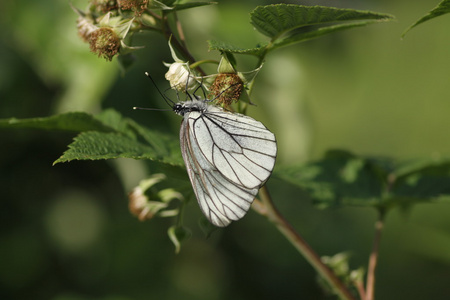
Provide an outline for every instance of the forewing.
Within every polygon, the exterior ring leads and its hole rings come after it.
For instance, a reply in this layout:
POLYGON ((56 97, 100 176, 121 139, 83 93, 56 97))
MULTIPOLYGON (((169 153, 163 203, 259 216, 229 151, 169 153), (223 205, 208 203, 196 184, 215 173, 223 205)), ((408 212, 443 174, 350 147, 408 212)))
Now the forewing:
POLYGON ((195 137, 198 142, 199 148, 205 158, 212 165, 227 179, 237 185, 245 188, 252 189, 261 187, 269 177, 273 169, 275 162, 277 150, 276 140, 274 134, 267 129, 262 123, 244 115, 221 111, 219 112, 215 111, 202 113, 192 124, 191 132, 195 137))
MULTIPOLYGON (((230 222, 238 220, 244 216, 248 210, 258 191, 259 187, 255 188, 248 188, 236 184, 225 177, 208 159, 208 158, 200 148, 200 144, 209 140, 206 137, 202 139, 201 143, 198 141, 193 133, 194 124, 201 116, 194 114, 186 115, 181 127, 180 134, 180 140, 183 158, 185 162, 189 176, 200 207, 202 211, 209 221, 215 225, 221 227, 227 226, 230 222)), ((213 141, 211 136, 209 142, 213 141)))

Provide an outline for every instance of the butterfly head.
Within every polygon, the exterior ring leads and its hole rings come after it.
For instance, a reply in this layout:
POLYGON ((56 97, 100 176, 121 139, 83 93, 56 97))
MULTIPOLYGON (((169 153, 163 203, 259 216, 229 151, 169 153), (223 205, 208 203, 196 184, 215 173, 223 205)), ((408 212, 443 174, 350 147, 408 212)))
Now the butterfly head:
POLYGON ((181 103, 175 103, 172 108, 175 113, 179 115, 184 116, 184 115, 186 111, 186 110, 183 104, 181 103))

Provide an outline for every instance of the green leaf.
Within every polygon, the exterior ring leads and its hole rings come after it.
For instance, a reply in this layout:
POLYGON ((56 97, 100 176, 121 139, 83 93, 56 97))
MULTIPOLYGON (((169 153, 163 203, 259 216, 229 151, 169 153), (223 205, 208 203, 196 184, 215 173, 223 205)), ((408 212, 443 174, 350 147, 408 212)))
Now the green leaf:
POLYGON ((410 201, 450 201, 450 158, 433 158, 431 159, 424 159, 407 162, 399 166, 392 175, 395 179, 392 189, 392 193, 398 197, 405 198, 410 201))
POLYGON ((308 6, 284 4, 275 4, 277 5, 259 6, 251 13, 251 22, 258 31, 274 40, 294 29, 311 25, 322 25, 327 23, 347 21, 373 20, 384 21, 394 19, 392 15, 349 9, 342 9, 330 7, 316 6, 308 6))
POLYGON ((402 36, 403 38, 406 34, 408 32, 413 28, 422 23, 445 14, 450 13, 450 0, 444 0, 441 2, 433 9, 424 16, 418 20, 409 27, 403 32, 402 36))
POLYGON ((134 138, 135 134, 134 130, 131 129, 129 124, 131 120, 123 117, 120 113, 113 109, 106 109, 98 114, 94 116, 94 117, 105 125, 113 129, 117 132, 119 132, 134 138))
POLYGON ((115 132, 110 133, 96 132, 98 131, 83 132, 75 138, 73 143, 69 145, 69 149, 58 159, 53 164, 75 160, 91 160, 121 158, 147 159, 178 166, 183 166, 178 139, 146 128, 129 119, 124 119, 115 111, 110 111, 99 116, 100 119, 110 121, 117 117, 115 132))
POLYGON ((53 164, 75 160, 94 160, 120 158, 149 159, 154 159, 159 158, 158 153, 148 146, 142 144, 128 137, 118 133, 107 133, 91 131, 79 134, 69 146, 69 149, 60 157, 53 164))
POLYGON ((0 120, 0 128, 30 128, 50 130, 82 131, 93 130, 104 132, 110 132, 115 130, 108 125, 102 122, 93 116, 82 112, 70 112, 49 117, 20 119, 13 118, 0 120))
POLYGON ((179 142, 177 137, 171 136, 146 128, 127 118, 123 118, 121 114, 111 108, 95 116, 86 113, 78 112, 66 113, 49 117, 25 119, 8 119, 0 120, 0 128, 30 128, 52 130, 61 130, 81 132, 75 139, 73 143, 69 145, 69 149, 58 159, 53 164, 75 160, 90 160, 107 159, 123 157, 138 159, 148 159, 176 166, 183 166, 183 163, 180 151, 179 142))
POLYGON ((395 17, 390 15, 366 11, 317 6, 308 6, 284 4, 275 4, 277 5, 259 6, 251 12, 251 22, 254 27, 263 34, 271 38, 270 43, 265 43, 252 48, 243 48, 220 41, 208 40, 209 50, 217 50, 232 53, 253 55, 262 58, 269 51, 285 46, 319 37, 327 34, 352 28, 364 26, 372 23, 391 20, 395 17), (335 24, 339 22, 348 22, 344 24, 335 24))
POLYGON ((331 206, 352 205, 371 206, 380 204, 385 184, 384 177, 386 176, 385 163, 378 164, 374 161, 358 157, 348 152, 342 151, 334 150, 327 152, 322 160, 298 166, 290 166, 282 168, 277 168, 277 176, 289 182, 301 187, 307 191, 315 204, 322 208, 331 206))
POLYGON ((393 173, 396 178, 399 178, 404 176, 408 176, 415 173, 420 172, 430 167, 438 166, 444 164, 448 162, 448 158, 442 157, 435 155, 436 156, 418 159, 414 159, 402 162, 398 164, 393 173))
POLYGON ((256 56, 260 56, 264 52, 267 45, 258 46, 254 48, 246 49, 235 46, 221 41, 212 40, 208 40, 209 50, 217 50, 225 52, 240 54, 247 54, 256 56))
POLYGON ((389 159, 359 157, 348 152, 335 150, 328 152, 322 160, 298 166, 290 166, 277 169, 277 175, 283 179, 305 189, 309 194, 315 204, 322 208, 326 207, 347 205, 360 206, 372 206, 385 209, 397 206, 407 207, 417 202, 450 201, 450 158, 434 159, 421 159, 398 163, 389 159))
POLYGON ((305 41, 312 39, 317 38, 321 36, 340 31, 356 27, 364 26, 372 22, 377 22, 375 21, 364 21, 362 22, 354 22, 349 24, 345 24, 335 25, 318 28, 313 31, 306 31, 294 30, 290 32, 287 36, 282 38, 275 41, 273 45, 269 50, 274 50, 274 49, 305 41))
POLYGON ((342 9, 330 7, 316 6, 309 6, 282 4, 277 5, 259 6, 251 13, 251 22, 258 31, 271 38, 271 42, 264 51, 270 51, 285 46, 320 37, 324 35, 356 27, 364 26, 375 22, 388 21, 394 18, 390 15, 366 11, 362 11, 350 9, 342 9), (344 24, 336 24, 342 22, 348 22, 344 24))
POLYGON ((141 139, 147 144, 153 148, 159 155, 160 161, 179 166, 183 166, 184 164, 182 159, 179 141, 178 137, 161 133, 156 131, 150 130, 140 125, 132 120, 129 120, 129 126, 135 130, 138 135, 139 139, 141 139))

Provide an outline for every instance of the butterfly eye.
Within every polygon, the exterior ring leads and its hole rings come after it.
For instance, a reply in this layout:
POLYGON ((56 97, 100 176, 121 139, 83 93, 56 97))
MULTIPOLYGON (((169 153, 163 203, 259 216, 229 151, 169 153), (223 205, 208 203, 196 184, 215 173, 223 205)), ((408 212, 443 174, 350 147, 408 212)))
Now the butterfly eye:
POLYGON ((173 107, 173 111, 177 114, 184 115, 184 113, 182 113, 183 107, 181 104, 177 103, 178 104, 174 104, 173 107))

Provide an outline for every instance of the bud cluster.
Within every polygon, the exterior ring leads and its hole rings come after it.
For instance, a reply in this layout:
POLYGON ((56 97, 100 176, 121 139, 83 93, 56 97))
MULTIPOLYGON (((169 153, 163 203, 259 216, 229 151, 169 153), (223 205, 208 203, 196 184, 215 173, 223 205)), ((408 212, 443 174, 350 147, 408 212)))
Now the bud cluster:
MULTIPOLYGON (((85 42, 89 43, 91 51, 104 58, 109 61, 120 52, 121 54, 133 51, 139 47, 130 47, 126 45, 125 40, 131 29, 136 30, 140 24, 139 20, 149 4, 149 0, 92 0, 87 10, 85 11, 73 8, 78 15, 77 23, 78 33, 85 42)), ((153 23, 152 22, 147 15, 145 23, 153 23)))
POLYGON ((240 99, 245 101, 251 103, 244 89, 245 85, 252 81, 258 73, 261 67, 249 72, 237 72, 227 56, 223 55, 219 63, 218 73, 205 76, 198 76, 195 71, 195 67, 197 67, 203 62, 197 62, 191 65, 189 63, 182 60, 177 56, 170 42, 169 45, 174 63, 164 63, 169 69, 165 76, 170 83, 171 87, 179 91, 185 91, 192 92, 201 84, 203 88, 209 92, 209 99, 214 100, 218 104, 227 107, 240 99))
POLYGON ((126 11, 130 10, 135 12, 136 15, 141 15, 147 8, 150 0, 91 0, 92 9, 100 13, 104 14, 112 11, 115 15, 119 14, 119 11, 126 11))
MULTIPOLYGON (((73 8, 79 16, 77 20, 78 33, 85 42, 89 43, 90 50, 110 62, 117 54, 124 55, 142 47, 129 47, 126 42, 134 32, 142 31, 143 29, 160 30, 167 25, 167 19, 164 11, 175 11, 182 1, 172 1, 173 7, 169 7, 167 3, 150 0, 91 0, 86 11, 73 8), (153 10, 161 10, 161 14, 159 14, 153 10)), ((235 59, 231 53, 223 52, 216 74, 205 75, 200 65, 211 61, 207 60, 194 62, 178 58, 170 40, 174 35, 170 35, 169 46, 173 59, 173 63, 164 63, 169 68, 165 76, 172 88, 180 91, 195 92, 200 85, 203 90, 209 93, 209 98, 213 100, 218 104, 227 107, 240 99, 251 104, 245 89, 258 73, 261 67, 248 72, 237 72, 235 66, 235 59)), ((180 53, 186 54, 187 49, 179 49, 184 45, 178 41, 174 43, 180 53)), ((119 60, 122 64, 127 60, 119 60)))

